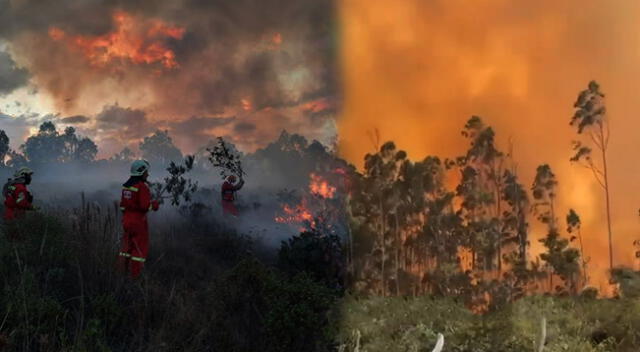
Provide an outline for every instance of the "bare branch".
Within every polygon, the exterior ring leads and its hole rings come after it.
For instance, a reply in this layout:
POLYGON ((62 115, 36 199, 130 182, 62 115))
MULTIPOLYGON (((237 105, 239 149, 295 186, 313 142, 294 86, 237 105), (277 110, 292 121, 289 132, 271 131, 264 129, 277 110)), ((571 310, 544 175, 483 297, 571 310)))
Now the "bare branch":
POLYGON ((588 168, 592 170, 594 176, 603 189, 607 188, 606 187, 603 180, 602 180, 600 175, 598 174, 599 170, 594 166, 588 168))
POLYGON ((591 131, 590 130, 589 135, 593 143, 600 149, 604 148, 603 147, 599 141, 597 140, 596 136, 595 136, 593 131, 591 131))
POLYGON ((597 166, 590 161, 588 164, 581 161, 577 163, 579 164, 578 165, 587 169, 591 170, 594 176, 600 185, 604 188, 605 186, 603 180, 600 178, 603 177, 603 174, 597 166))

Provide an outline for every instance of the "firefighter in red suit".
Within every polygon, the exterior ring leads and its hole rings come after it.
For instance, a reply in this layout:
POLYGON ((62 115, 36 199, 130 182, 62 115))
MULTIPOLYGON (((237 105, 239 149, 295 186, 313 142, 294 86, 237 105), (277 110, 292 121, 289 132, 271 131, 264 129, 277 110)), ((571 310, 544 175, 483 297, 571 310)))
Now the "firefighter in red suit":
POLYGON ((238 183, 236 175, 229 175, 226 179, 222 186, 221 191, 223 214, 227 215, 231 215, 236 217, 240 214, 234 203, 235 199, 235 192, 241 189, 244 184, 244 181, 241 177, 238 183))
POLYGON ((4 204, 5 208, 4 213, 4 218, 7 232, 9 239, 16 239, 20 237, 20 232, 16 220, 23 218, 27 210, 36 210, 32 203, 33 199, 32 194, 28 191, 27 187, 31 182, 33 171, 27 167, 23 167, 17 171, 12 179, 9 179, 3 188, 3 194, 5 198, 4 204))
POLYGON ((120 267, 124 272, 128 272, 132 278, 137 278, 140 274, 147 257, 149 246, 149 236, 147 218, 147 212, 151 210, 157 211, 159 207, 158 201, 152 199, 150 190, 146 182, 149 174, 149 163, 145 160, 135 160, 131 167, 131 176, 127 182, 123 184, 120 207, 123 212, 123 227, 124 231, 119 258, 120 267))

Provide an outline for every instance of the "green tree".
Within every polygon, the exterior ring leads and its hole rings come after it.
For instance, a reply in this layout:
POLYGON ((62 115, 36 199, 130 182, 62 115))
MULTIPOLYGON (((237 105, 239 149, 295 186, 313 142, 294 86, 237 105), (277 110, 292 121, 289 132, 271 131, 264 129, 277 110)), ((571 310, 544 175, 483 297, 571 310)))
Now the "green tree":
POLYGON ((57 131, 55 125, 49 121, 41 124, 37 134, 29 137, 24 144, 20 147, 23 152, 25 157, 31 162, 38 163, 50 163, 62 161, 65 153, 65 145, 63 140, 57 131))
POLYGON ((65 128, 64 133, 60 137, 64 144, 63 159, 65 161, 70 161, 75 159, 75 155, 78 148, 79 142, 78 138, 76 134, 76 131, 74 127, 68 126, 70 127, 65 128))
POLYGON ((613 269, 613 249, 609 178, 607 160, 607 152, 610 135, 608 120, 606 117, 606 108, 604 102, 605 95, 601 92, 599 84, 595 81, 591 81, 586 89, 580 92, 576 101, 574 104, 575 112, 569 124, 576 127, 578 135, 588 135, 588 144, 595 146, 599 152, 601 161, 599 163, 594 161, 592 157, 592 147, 586 145, 580 141, 573 141, 573 148, 574 154, 569 160, 583 166, 591 170, 599 185, 603 188, 605 195, 606 212, 609 248, 609 260, 610 270, 613 269))
POLYGON ((566 217, 567 227, 567 233, 576 233, 579 240, 580 248, 582 269, 583 275, 583 284, 587 284, 588 280, 587 267, 587 260, 585 257, 582 234, 581 233, 581 220, 578 214, 574 209, 570 209, 566 217))
POLYGON ((549 165, 545 164, 539 166, 536 171, 536 175, 533 183, 532 190, 534 199, 533 210, 537 217, 543 224, 547 225, 548 231, 546 237, 540 240, 547 251, 539 256, 548 266, 551 270, 549 277, 550 288, 553 290, 553 274, 558 275, 566 284, 571 291, 575 292, 576 288, 576 282, 575 278, 580 270, 578 262, 580 254, 575 248, 569 247, 569 240, 561 237, 557 225, 557 221, 555 214, 554 202, 556 197, 557 180, 549 165))
MULTIPOLYGON (((458 214, 454 211, 453 204, 454 193, 446 189, 444 185, 445 170, 442 162, 437 157, 429 156, 413 166, 414 179, 410 188, 413 201, 410 206, 414 212, 419 212, 422 226, 417 238, 417 243, 423 256, 419 256, 424 263, 433 262, 433 266, 425 268, 423 278, 429 285, 432 292, 447 295, 454 295, 459 293, 459 286, 454 284, 456 276, 461 274, 458 256, 458 248, 467 244, 463 240, 462 222, 458 214)), ((416 218, 413 214, 411 218, 416 218)))
POLYGON ((7 155, 8 155, 8 161, 6 162, 6 166, 8 166, 12 168, 19 168, 28 164, 28 161, 24 155, 14 150, 10 149, 7 155))
POLYGON ((453 162, 448 162, 449 166, 457 166, 461 173, 461 181, 456 190, 456 195, 462 200, 459 214, 463 218, 472 255, 474 270, 479 263, 486 271, 496 268, 500 271, 502 267, 502 258, 503 234, 501 228, 501 217, 504 212, 502 198, 503 181, 502 177, 505 161, 504 154, 495 147, 495 134, 492 128, 484 123, 480 117, 472 116, 465 125, 461 133, 469 141, 469 148, 464 156, 458 158, 453 162))
POLYGON ((383 295, 387 295, 388 275, 388 264, 391 258, 388 248, 398 241, 394 240, 396 232, 391 220, 392 212, 396 210, 398 196, 394 186, 397 180, 400 166, 406 158, 406 152, 396 150, 394 142, 386 142, 375 154, 367 154, 365 158, 364 173, 354 178, 349 203, 350 212, 353 217, 351 231, 354 237, 354 246, 363 251, 362 270, 359 277, 366 285, 366 290, 375 290, 383 295))
POLYGON ((167 130, 163 131, 158 130, 150 136, 145 137, 143 141, 140 143, 139 148, 142 153, 143 158, 154 164, 164 167, 168 165, 170 161, 178 162, 182 161, 182 153, 173 143, 173 142, 167 130))
POLYGON ((517 243, 518 247, 519 261, 526 263, 527 259, 527 248, 529 244, 528 237, 528 224, 526 220, 526 215, 529 208, 529 201, 527 193, 522 184, 519 183, 515 170, 505 170, 503 177, 504 183, 502 198, 509 206, 503 215, 505 228, 511 231, 511 235, 507 240, 517 243))
POLYGON ((130 149, 131 148, 125 147, 118 153, 111 157, 112 162, 113 161, 119 161, 130 162, 134 160, 135 158, 135 153, 130 149))
POLYGON ((369 193, 372 197, 373 212, 375 221, 372 223, 378 236, 376 253, 379 252, 380 264, 380 274, 382 295, 385 296, 387 292, 387 271, 386 265, 389 259, 387 249, 393 237, 388 235, 392 230, 389 223, 389 214, 397 205, 392 199, 393 186, 398 174, 398 164, 406 158, 406 153, 402 151, 397 151, 394 142, 386 142, 381 147, 379 152, 375 154, 367 154, 365 157, 365 178, 368 182, 369 193))
POLYGON ((21 147, 25 156, 30 162, 39 163, 72 162, 76 161, 83 162, 89 162, 94 161, 98 151, 97 145, 90 139, 86 137, 79 138, 74 127, 67 127, 63 134, 59 134, 55 125, 51 122, 46 122, 41 125, 37 134, 29 137, 25 143, 21 147))
POLYGON ((344 260, 342 250, 342 245, 339 237, 335 235, 325 235, 312 231, 306 231, 283 242, 278 253, 278 268, 292 278, 301 272, 305 272, 316 281, 323 283, 332 289, 343 285, 343 278, 344 260))
POLYGON ((10 149, 9 142, 10 142, 9 138, 5 132, 4 130, 0 130, 0 165, 4 166, 5 164, 5 158, 6 158, 8 154, 10 149))
POLYGON ((98 152, 98 148, 96 144, 89 138, 86 137, 79 140, 77 144, 77 148, 74 154, 74 160, 87 163, 88 162, 94 161, 98 152))

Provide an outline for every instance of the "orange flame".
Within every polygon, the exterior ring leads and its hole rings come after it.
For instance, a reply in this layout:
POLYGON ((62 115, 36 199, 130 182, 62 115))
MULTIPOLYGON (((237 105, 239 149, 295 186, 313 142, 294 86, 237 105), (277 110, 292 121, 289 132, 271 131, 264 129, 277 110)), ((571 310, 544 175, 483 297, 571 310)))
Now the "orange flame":
MULTIPOLYGON (((293 207, 286 204, 282 206, 284 214, 275 217, 275 221, 279 223, 293 224, 300 223, 308 223, 311 228, 315 228, 315 221, 313 216, 310 210, 306 208, 306 203, 303 199, 302 203, 297 205, 293 207)), ((299 230, 303 231, 304 227, 299 230)))
POLYGON ((164 41, 168 39, 182 39, 185 29, 181 27, 166 24, 160 20, 142 21, 123 11, 116 11, 113 15, 113 21, 115 28, 112 32, 98 36, 85 36, 81 35, 69 36, 60 28, 54 27, 49 28, 49 36, 56 41, 66 40, 69 46, 82 52, 91 65, 95 67, 104 67, 114 62, 127 61, 137 64, 150 64, 159 63, 166 68, 179 68, 174 51, 168 48, 164 41))
POLYGON ((336 187, 331 186, 329 183, 320 176, 315 174, 316 173, 311 173, 310 176, 311 179, 309 187, 311 193, 327 199, 334 197, 336 191, 336 187))

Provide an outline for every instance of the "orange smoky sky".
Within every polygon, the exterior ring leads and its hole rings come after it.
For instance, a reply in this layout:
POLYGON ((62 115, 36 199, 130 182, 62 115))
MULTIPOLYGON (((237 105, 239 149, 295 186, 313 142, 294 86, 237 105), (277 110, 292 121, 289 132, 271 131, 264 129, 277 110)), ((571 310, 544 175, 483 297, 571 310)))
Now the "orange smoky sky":
MULTIPOLYGON (((341 64, 344 100, 339 126, 340 151, 352 162, 362 165, 363 156, 374 149, 366 131, 379 129, 382 140, 392 140, 415 160, 431 155, 450 157, 462 154, 467 146, 459 132, 470 115, 479 115, 496 130, 498 143, 505 151, 511 141, 519 172, 526 185, 531 185, 537 164, 549 163, 559 179, 558 197, 561 224, 568 209, 572 206, 581 215, 592 284, 601 286, 608 261, 603 193, 588 171, 570 164, 571 140, 577 138, 569 123, 577 95, 593 79, 597 80, 605 94, 611 130, 611 140, 608 153, 611 182, 615 263, 635 266, 633 240, 640 237, 638 210, 640 206, 640 123, 637 114, 640 109, 640 100, 636 96, 640 88, 640 2, 580 0, 554 1, 466 0, 341 0, 340 7, 342 39, 341 64)), ((542 230, 534 227, 534 237, 542 237, 542 230)), ((541 246, 534 240, 532 244, 535 252, 541 246)))

